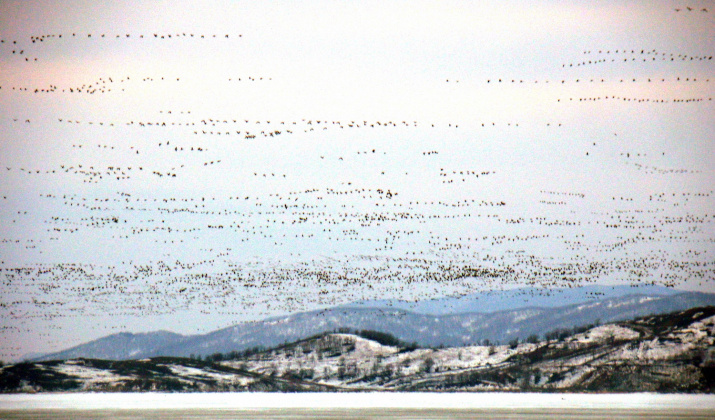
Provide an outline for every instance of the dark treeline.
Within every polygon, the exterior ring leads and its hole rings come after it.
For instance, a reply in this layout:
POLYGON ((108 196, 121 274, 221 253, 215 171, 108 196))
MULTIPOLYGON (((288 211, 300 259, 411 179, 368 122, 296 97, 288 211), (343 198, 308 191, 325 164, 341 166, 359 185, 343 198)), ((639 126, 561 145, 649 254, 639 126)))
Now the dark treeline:
POLYGON ((274 347, 256 346, 239 351, 232 351, 225 353, 216 353, 204 356, 192 354, 190 356, 191 359, 217 362, 231 360, 242 360, 261 353, 268 353, 274 351, 285 349, 287 347, 299 345, 309 341, 321 338, 331 334, 352 334, 370 340, 374 341, 382 345, 396 347, 400 348, 400 352, 406 352, 414 350, 421 347, 415 342, 406 342, 398 338, 391 334, 378 331, 365 329, 361 330, 354 329, 343 327, 313 335, 291 343, 286 342, 280 345, 274 347))
POLYGON ((546 333, 543 338, 548 341, 556 340, 561 341, 567 337, 585 332, 591 329, 601 325, 601 321, 597 319, 594 323, 581 326, 577 326, 572 328, 566 328, 556 329, 546 333))

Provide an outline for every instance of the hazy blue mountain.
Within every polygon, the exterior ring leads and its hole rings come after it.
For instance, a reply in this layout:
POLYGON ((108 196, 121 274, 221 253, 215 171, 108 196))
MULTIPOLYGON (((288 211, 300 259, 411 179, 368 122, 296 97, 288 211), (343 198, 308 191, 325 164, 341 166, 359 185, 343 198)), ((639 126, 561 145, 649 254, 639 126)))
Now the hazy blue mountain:
POLYGON ((81 357, 87 357, 112 360, 137 359, 159 355, 166 346, 180 343, 189 337, 166 331, 157 331, 146 333, 131 333, 125 332, 114 334, 55 353, 48 354, 32 359, 37 360, 69 359, 81 357))
POLYGON ((481 312, 486 313, 530 307, 550 308, 636 294, 663 296, 667 296, 680 293, 675 289, 654 285, 632 286, 625 285, 609 286, 590 285, 576 288, 547 289, 539 288, 522 288, 507 290, 490 291, 455 297, 446 297, 416 302, 409 302, 395 299, 362 301, 344 305, 340 307, 358 308, 389 308, 400 309, 424 314, 443 315, 473 312, 481 312))
POLYGON ((440 316, 420 314, 399 309, 371 308, 334 308, 322 311, 306 312, 249 324, 241 324, 193 338, 165 349, 170 355, 208 354, 242 349, 257 346, 272 346, 338 328, 367 329, 389 333, 406 342, 415 342, 423 346, 459 346, 476 343, 485 339, 504 343, 514 338, 525 338, 532 334, 542 335, 557 328, 565 328, 584 325, 598 321, 607 322, 654 314, 683 310, 698 306, 715 305, 715 294, 687 292, 670 296, 633 295, 579 304, 550 308, 533 307, 487 313, 466 313, 440 316))
POLYGON ((185 336, 164 332, 141 334, 116 334, 60 352, 46 355, 37 360, 61 359, 83 357, 114 359, 132 359, 159 356, 172 356, 207 355, 219 352, 224 353, 258 346, 269 347, 340 328, 367 329, 389 333, 406 342, 415 342, 423 346, 460 346, 478 343, 485 340, 504 343, 514 338, 524 339, 532 334, 542 335, 557 328, 566 328, 599 322, 608 322, 687 309, 698 306, 715 305, 715 294, 685 292, 673 294, 635 294, 554 307, 529 307, 491 312, 476 312, 442 315, 427 315, 395 308, 341 307, 271 318, 261 321, 240 324, 201 335, 185 336))

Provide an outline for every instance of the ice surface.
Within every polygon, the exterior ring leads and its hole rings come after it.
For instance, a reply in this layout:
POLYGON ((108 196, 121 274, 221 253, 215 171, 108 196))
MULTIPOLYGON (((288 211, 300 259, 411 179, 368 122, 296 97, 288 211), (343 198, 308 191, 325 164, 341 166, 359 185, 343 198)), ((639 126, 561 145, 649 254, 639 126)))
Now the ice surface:
POLYGON ((620 394, 554 394, 532 393, 463 393, 445 394, 423 393, 305 393, 286 394, 264 393, 73 393, 69 394, 22 394, 0 395, 0 408, 4 410, 27 409, 144 409, 148 408, 165 409, 187 409, 196 408, 219 409, 254 408, 307 408, 311 407, 380 408, 548 408, 672 409, 695 408, 705 410, 715 410, 715 395, 656 394, 652 393, 620 394))

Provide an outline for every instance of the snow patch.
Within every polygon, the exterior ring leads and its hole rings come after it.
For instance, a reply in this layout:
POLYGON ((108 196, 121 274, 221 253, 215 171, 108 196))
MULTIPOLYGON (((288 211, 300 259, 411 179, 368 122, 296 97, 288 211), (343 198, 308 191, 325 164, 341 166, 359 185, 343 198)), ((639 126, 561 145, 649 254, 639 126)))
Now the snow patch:
POLYGON ((600 326, 591 329, 584 333, 578 334, 573 337, 573 341, 585 344, 592 343, 601 343, 610 340, 631 340, 636 339, 640 336, 638 332, 632 329, 612 324, 600 326))
POLYGON ((90 389, 97 385, 100 385, 116 383, 120 381, 133 379, 129 377, 116 374, 108 370, 99 369, 83 365, 83 361, 71 360, 52 368, 57 372, 79 378, 83 380, 83 389, 90 389))

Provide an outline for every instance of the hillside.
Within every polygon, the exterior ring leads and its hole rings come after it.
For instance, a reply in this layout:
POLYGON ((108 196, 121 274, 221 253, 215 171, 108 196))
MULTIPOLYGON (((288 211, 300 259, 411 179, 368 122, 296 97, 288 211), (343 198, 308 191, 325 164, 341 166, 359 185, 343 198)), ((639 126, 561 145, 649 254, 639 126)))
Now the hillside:
POLYGON ((223 363, 265 374, 307 378, 322 383, 358 389, 398 390, 402 391, 471 390, 620 391, 661 391, 665 392, 696 391, 712 392, 715 384, 715 353, 712 347, 715 342, 715 306, 599 326, 572 335, 554 334, 552 340, 497 346, 473 346, 405 351, 395 347, 383 346, 356 336, 333 334, 247 357, 242 360, 223 363))
POLYGON ((386 334, 367 334, 325 333, 267 350, 218 355, 202 360, 163 357, 129 361, 113 361, 82 359, 15 364, 0 368, 0 392, 85 391, 356 391, 360 390, 401 391, 480 391, 653 392, 714 392, 715 385, 715 305, 603 325, 552 332, 547 340, 514 341, 508 345, 472 346, 440 348, 410 348, 393 340, 383 340, 386 334), (376 337, 384 344, 366 337, 376 337))

